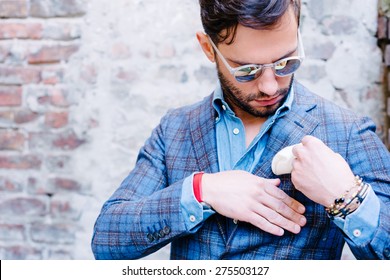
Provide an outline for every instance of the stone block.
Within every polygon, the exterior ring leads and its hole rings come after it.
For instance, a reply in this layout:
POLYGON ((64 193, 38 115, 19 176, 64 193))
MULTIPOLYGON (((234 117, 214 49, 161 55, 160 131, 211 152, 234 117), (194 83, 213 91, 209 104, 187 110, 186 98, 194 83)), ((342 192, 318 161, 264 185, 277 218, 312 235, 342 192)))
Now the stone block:
POLYGON ((327 17, 323 20, 322 27, 324 33, 330 35, 350 35, 356 33, 356 31, 358 27, 358 23, 359 23, 356 19, 349 16, 343 15, 341 16, 331 16, 327 17))

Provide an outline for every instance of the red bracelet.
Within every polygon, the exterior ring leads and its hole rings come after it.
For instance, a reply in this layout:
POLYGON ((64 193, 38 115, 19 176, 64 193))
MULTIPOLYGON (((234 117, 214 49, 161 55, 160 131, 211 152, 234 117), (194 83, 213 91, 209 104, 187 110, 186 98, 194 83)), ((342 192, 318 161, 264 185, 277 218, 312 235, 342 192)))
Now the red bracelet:
POLYGON ((202 177, 204 173, 205 172, 202 172, 195 174, 193 178, 193 187, 195 198, 196 198, 198 202, 203 202, 202 197, 202 177))

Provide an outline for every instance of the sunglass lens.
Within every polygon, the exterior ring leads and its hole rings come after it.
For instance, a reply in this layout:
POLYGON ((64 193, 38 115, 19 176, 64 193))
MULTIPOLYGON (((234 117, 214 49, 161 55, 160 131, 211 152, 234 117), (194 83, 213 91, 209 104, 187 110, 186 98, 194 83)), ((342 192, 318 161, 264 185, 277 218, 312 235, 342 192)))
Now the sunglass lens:
POLYGON ((257 78, 259 73, 259 68, 255 66, 246 66, 248 67, 244 67, 237 70, 236 71, 234 74, 235 77, 238 82, 248 82, 253 80, 257 78))
POLYGON ((275 66, 275 72, 277 76, 286 76, 291 74, 295 72, 299 67, 301 63, 301 61, 300 60, 296 58, 291 58, 293 59, 289 59, 283 60, 275 66))

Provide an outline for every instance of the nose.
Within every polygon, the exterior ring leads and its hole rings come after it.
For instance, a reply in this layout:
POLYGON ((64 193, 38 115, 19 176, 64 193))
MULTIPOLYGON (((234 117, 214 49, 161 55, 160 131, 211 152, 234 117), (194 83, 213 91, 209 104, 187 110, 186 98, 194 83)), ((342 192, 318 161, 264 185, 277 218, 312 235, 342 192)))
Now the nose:
POLYGON ((270 96, 272 96, 276 94, 278 90, 278 85, 275 74, 272 68, 268 67, 264 69, 263 68, 263 72, 256 82, 257 82, 258 89, 262 92, 270 96))

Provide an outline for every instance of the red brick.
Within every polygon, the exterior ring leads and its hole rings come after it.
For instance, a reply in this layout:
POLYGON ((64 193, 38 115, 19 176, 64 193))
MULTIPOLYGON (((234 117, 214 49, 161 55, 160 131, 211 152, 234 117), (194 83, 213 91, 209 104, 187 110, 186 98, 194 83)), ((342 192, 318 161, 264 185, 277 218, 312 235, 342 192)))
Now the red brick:
POLYGON ((78 39, 81 37, 81 28, 80 24, 71 23, 65 22, 46 22, 43 29, 43 34, 42 32, 43 39, 47 39, 56 40, 66 41, 78 39))
POLYGON ((66 196, 62 196, 54 195, 51 201, 50 208, 51 216, 56 219, 62 219, 71 220, 75 221, 80 219, 81 213, 81 205, 78 205, 74 198, 72 197, 66 196))
POLYGON ((29 0, 1 0, 0 3, 0 17, 11 18, 26 18, 28 15, 28 10, 29 0))
POLYGON ((19 192, 23 190, 22 185, 20 182, 17 182, 8 178, 4 177, 0 177, 0 191, 5 192, 19 192))
POLYGON ((1 86, 0 84, 0 106, 20 106, 22 103, 22 87, 14 86, 1 86))
POLYGON ((385 58, 385 62, 386 66, 390 66, 390 45, 387 45, 385 49, 385 53, 384 54, 385 58))
POLYGON ((64 78, 64 69, 60 67, 51 67, 53 68, 44 67, 44 69, 42 69, 41 76, 41 80, 43 84, 48 85, 54 85, 62 83, 64 78))
POLYGON ((0 84, 15 85, 30 84, 35 83, 39 83, 41 74, 40 69, 38 69, 34 67, 8 66, 1 65, 0 68, 0 84))
POLYGON ((386 16, 382 16, 378 18, 378 31, 377 35, 378 39, 387 39, 388 35, 388 21, 386 16))
POLYGON ((61 173, 67 172, 69 173, 71 169, 71 159, 69 156, 65 155, 58 155, 54 156, 47 156, 45 159, 45 165, 48 170, 52 172, 56 172, 61 173))
POLYGON ((67 224, 50 224, 34 223, 31 227, 31 237, 34 242, 42 243, 57 244, 70 244, 74 243, 75 239, 75 230, 74 226, 67 224))
POLYGON ((36 156, 32 155, 24 155, 20 156, 10 155, 8 156, 0 155, 0 168, 3 169, 17 169, 21 170, 32 169, 36 169, 34 170, 40 169, 42 163, 41 159, 36 156))
POLYGON ((45 197, 39 198, 41 197, 17 197, 15 198, 6 199, 0 202, 0 216, 4 216, 13 215, 23 218, 25 216, 32 216, 30 217, 39 216, 43 216, 47 214, 47 198, 45 197))
POLYGON ((35 248, 29 246, 25 246, 17 245, 15 246, 0 246, 0 252, 2 252, 2 259, 11 260, 39 260, 43 258, 43 253, 41 249, 35 248))
POLYGON ((75 103, 72 99, 72 95, 70 91, 66 89, 62 88, 52 88, 54 89, 50 91, 50 101, 51 105, 58 107, 62 107, 63 108, 68 107, 73 104, 75 103))
POLYGON ((31 178, 28 178, 27 188, 27 192, 30 194, 39 195, 43 195, 52 196, 54 192, 54 190, 49 188, 46 184, 41 181, 44 181, 33 177, 29 177, 31 178))
POLYGON ((73 259, 72 254, 68 251, 60 249, 58 250, 50 250, 48 253, 48 260, 71 260, 73 259))
POLYGON ((53 178, 49 180, 48 185, 53 189, 57 191, 64 191, 77 192, 81 191, 82 187, 80 183, 75 180, 66 178, 53 178))
POLYGON ((39 116, 39 114, 32 111, 28 109, 20 109, 22 110, 15 111, 14 114, 14 122, 17 124, 23 124, 32 122, 36 120, 39 116))
POLYGON ((61 45, 47 46, 43 46, 38 50, 35 52, 30 54, 27 59, 28 63, 32 64, 53 63, 63 61, 67 61, 71 55, 72 55, 78 51, 79 47, 79 45, 71 44, 73 45, 61 45))
POLYGON ((68 112, 47 112, 45 116, 45 123, 48 127, 55 128, 61 128, 67 125, 68 123, 68 112))
POLYGON ((4 130, 0 130, 0 150, 11 150, 22 151, 24 150, 25 138, 23 134, 17 131, 4 130))
POLYGON ((85 143, 85 139, 80 139, 74 132, 73 130, 62 131, 57 133, 43 132, 36 132, 30 133, 29 140, 29 145, 30 149, 35 150, 48 150, 46 149, 62 150, 66 151, 70 150, 74 150, 84 143, 85 143))
POLYGON ((85 143, 85 140, 83 139, 78 138, 78 136, 71 129, 60 134, 56 134, 54 138, 52 143, 54 148, 58 148, 64 150, 73 150, 77 148, 84 143, 85 143))
POLYGON ((47 18, 54 17, 71 17, 83 15, 86 13, 86 5, 87 1, 81 0, 68 0, 64 1, 48 0, 30 0, 31 4, 30 12, 30 16, 47 18))
POLYGON ((13 126, 14 112, 12 111, 0 111, 0 126, 5 127, 11 127, 13 126))
POLYGON ((3 22, 5 23, 0 23, 0 39, 40 39, 42 36, 42 25, 39 23, 13 23, 3 22))
POLYGON ((0 45, 0 62, 4 62, 8 56, 10 52, 10 47, 8 46, 0 45))
POLYGON ((23 241, 25 238, 25 228, 23 225, 5 224, 0 224, 0 240, 11 241, 15 241, 15 240, 19 241, 23 241))

